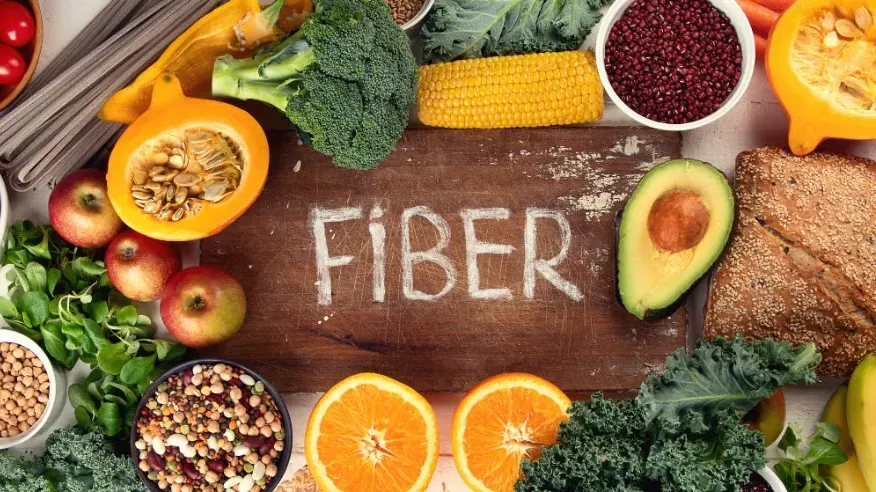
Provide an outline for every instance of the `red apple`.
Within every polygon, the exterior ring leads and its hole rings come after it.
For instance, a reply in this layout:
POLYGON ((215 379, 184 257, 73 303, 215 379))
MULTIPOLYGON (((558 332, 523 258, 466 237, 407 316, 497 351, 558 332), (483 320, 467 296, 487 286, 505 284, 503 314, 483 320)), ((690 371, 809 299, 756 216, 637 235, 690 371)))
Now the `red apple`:
POLYGON ((123 223, 112 207, 108 198, 105 172, 93 169, 84 169, 75 172, 58 183, 50 195, 49 204, 49 213, 51 224, 61 237, 75 246, 86 248, 98 248, 107 245, 123 227, 123 223))
POLYGON ((763 400, 753 409, 746 415, 743 421, 748 424, 751 429, 759 431, 765 435, 765 445, 769 446, 780 438, 785 428, 786 418, 786 403, 783 391, 779 390, 768 398, 763 400))
POLYGON ((246 313, 246 298, 242 286, 228 273, 212 267, 199 266, 184 269, 173 277, 162 295, 160 309, 162 320, 172 335, 187 347, 199 348, 219 344, 231 338, 241 329, 246 313))
POLYGON ((105 262, 109 279, 113 286, 125 296, 135 301, 148 302, 158 300, 170 280, 181 268, 181 258, 179 253, 168 243, 153 239, 134 231, 129 230, 118 234, 109 245, 105 254, 105 262))

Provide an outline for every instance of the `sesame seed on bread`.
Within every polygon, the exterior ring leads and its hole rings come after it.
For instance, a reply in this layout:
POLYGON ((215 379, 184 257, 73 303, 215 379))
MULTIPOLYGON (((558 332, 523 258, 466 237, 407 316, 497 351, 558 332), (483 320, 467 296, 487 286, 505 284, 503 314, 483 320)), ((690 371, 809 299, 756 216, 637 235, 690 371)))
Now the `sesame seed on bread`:
POLYGON ((705 335, 709 337, 741 334, 755 338, 771 337, 793 343, 814 342, 825 356, 819 372, 826 376, 849 376, 866 353, 876 352, 876 162, 846 155, 822 153, 799 157, 777 148, 762 148, 742 153, 738 156, 735 189, 738 205, 737 225, 729 246, 714 275, 706 308, 705 335))

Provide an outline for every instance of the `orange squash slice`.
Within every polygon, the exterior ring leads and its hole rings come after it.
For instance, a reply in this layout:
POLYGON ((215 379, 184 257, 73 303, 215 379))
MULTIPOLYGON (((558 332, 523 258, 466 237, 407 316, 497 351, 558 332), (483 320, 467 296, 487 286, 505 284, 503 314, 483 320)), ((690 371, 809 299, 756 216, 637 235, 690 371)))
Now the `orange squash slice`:
POLYGON ((269 162, 269 149, 266 135, 256 120, 243 110, 222 102, 185 97, 178 78, 166 73, 156 81, 149 110, 128 127, 115 146, 110 157, 107 178, 109 198, 118 215, 131 229, 153 238, 166 241, 187 241, 201 239, 220 232, 248 209, 259 195, 266 181, 269 162))

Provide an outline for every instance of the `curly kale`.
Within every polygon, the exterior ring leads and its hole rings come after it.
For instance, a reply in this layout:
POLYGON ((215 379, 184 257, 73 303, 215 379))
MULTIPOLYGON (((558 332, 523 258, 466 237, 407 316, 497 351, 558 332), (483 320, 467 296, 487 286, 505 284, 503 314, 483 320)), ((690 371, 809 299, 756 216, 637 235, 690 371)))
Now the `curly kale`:
POLYGON ((321 153, 331 156, 338 166, 356 169, 368 169, 376 166, 391 153, 406 127, 410 109, 415 101, 418 78, 418 67, 409 46, 408 38, 393 20, 384 0, 320 0, 315 11, 295 34, 247 59, 237 60, 229 55, 218 59, 214 67, 213 95, 265 102, 283 111, 305 140, 321 153))
POLYGON ((46 450, 44 455, 32 461, 27 461, 6 454, 0 455, 0 492, 145 492, 146 490, 137 477, 133 462, 130 457, 115 454, 111 443, 101 430, 86 432, 74 427, 55 430, 46 441, 46 450))
POLYGON ((760 401, 785 385, 800 382, 813 383, 817 381, 815 368, 822 358, 812 343, 798 347, 770 340, 747 342, 741 338, 730 340, 718 338, 713 341, 700 341, 690 356, 680 349, 668 358, 664 375, 649 377, 635 399, 607 400, 597 393, 590 401, 573 403, 569 420, 561 425, 557 444, 544 448, 540 458, 520 465, 524 476, 516 485, 515 492, 588 492, 598 490, 629 492, 737 492, 753 471, 765 466, 764 436, 741 423, 743 416, 760 401))
POLYGON ((575 50, 581 47, 585 39, 601 18, 600 8, 612 0, 437 0, 422 29, 425 59, 429 64, 457 59, 505 55, 575 50))
POLYGON ((521 467, 526 481, 517 481, 515 492, 577 491, 611 490, 621 492, 642 492, 642 484, 645 474, 645 462, 648 430, 641 412, 633 400, 607 400, 597 393, 587 402, 574 402, 570 412, 570 419, 560 425, 557 445, 544 448, 543 453, 538 460, 522 463, 521 467))

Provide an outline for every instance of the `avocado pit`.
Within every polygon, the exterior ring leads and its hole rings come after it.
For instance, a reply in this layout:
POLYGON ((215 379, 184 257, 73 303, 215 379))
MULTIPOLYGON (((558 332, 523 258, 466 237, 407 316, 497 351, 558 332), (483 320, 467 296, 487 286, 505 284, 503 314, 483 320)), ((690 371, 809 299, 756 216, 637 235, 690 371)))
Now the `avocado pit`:
POLYGON ((703 238, 709 225, 710 215, 700 196, 690 191, 681 189, 674 189, 664 194, 654 202, 649 214, 647 225, 649 235, 654 244, 660 249, 674 253, 690 249, 698 245, 703 238))

